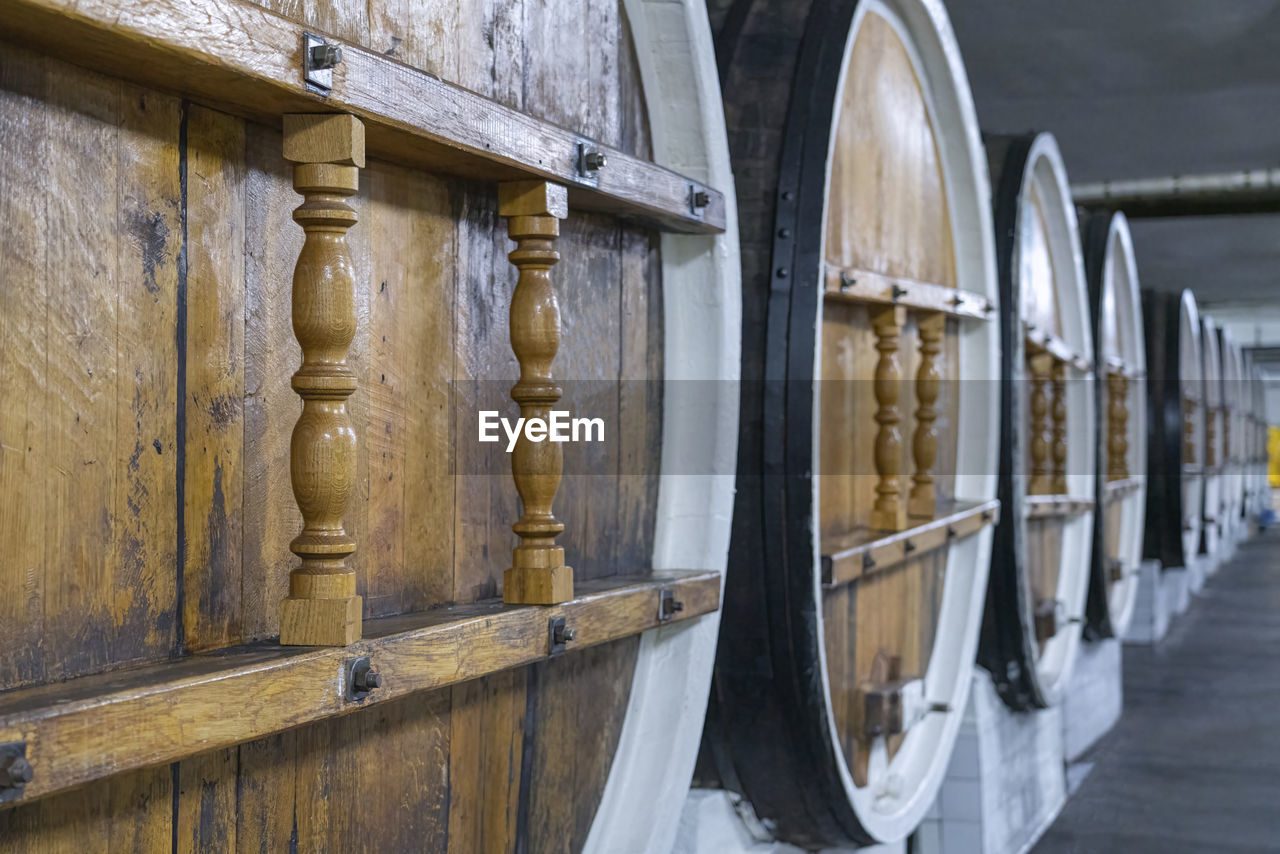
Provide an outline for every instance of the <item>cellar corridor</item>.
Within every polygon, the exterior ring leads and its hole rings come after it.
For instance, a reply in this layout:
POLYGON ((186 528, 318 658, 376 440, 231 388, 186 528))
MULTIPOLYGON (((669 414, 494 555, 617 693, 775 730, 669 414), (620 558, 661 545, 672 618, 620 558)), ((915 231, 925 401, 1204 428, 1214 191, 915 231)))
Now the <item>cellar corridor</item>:
POLYGON ((1041 854, 1069 852, 1147 854, 1277 850, 1276 828, 1280 825, 1280 681, 1280 531, 1273 530, 1241 545, 1235 557, 1212 576, 1187 613, 1175 621, 1164 641, 1156 645, 1124 647, 1124 714, 1116 727, 1084 760, 1095 765, 1034 852, 1041 854))

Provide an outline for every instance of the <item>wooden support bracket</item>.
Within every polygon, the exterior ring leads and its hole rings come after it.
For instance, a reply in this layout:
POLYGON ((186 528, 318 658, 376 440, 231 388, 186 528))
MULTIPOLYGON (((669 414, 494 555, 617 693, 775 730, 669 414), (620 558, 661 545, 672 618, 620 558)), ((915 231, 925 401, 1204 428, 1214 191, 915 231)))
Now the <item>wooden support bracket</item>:
POLYGON ((921 359, 916 378, 916 393, 918 404, 916 413, 917 427, 913 437, 913 453, 915 465, 912 487, 908 503, 908 516, 915 518, 931 519, 936 511, 936 492, 931 470, 936 460, 937 449, 936 406, 942 375, 939 362, 946 325, 946 315, 940 312, 932 312, 918 316, 921 359))
POLYGON ((880 355, 875 369, 874 390, 878 408, 874 418, 879 427, 875 440, 874 463, 879 480, 876 487, 877 496, 871 513, 871 527, 881 530, 900 531, 907 527, 907 514, 900 477, 902 473, 903 441, 899 425, 901 417, 898 407, 901 388, 902 370, 898 355, 901 331, 906 319, 906 308, 891 305, 871 308, 871 321, 876 337, 876 348, 880 355))
MULTIPOLYGON (((518 244, 508 257, 520 272, 510 306, 510 340, 521 369, 520 379, 510 392, 524 418, 549 420, 551 409, 561 396, 561 389, 554 384, 551 368, 560 340, 560 312, 549 269, 560 259, 554 245, 559 234, 559 221, 568 215, 567 189, 546 181, 518 181, 499 185, 499 214, 508 218, 508 234, 518 244)), ((561 480, 563 463, 561 445, 550 441, 532 442, 522 431, 512 454, 512 472, 524 511, 512 528, 522 541, 514 550, 512 567, 504 572, 504 602, 527 604, 552 604, 573 599, 573 570, 565 564, 563 547, 555 545, 555 539, 565 528, 553 515, 553 502, 561 480)))
POLYGON ((303 400, 303 409, 291 437, 290 464, 293 492, 303 518, 303 529, 289 546, 302 562, 290 575, 289 595, 281 605, 281 644, 345 646, 361 638, 361 597, 356 594, 355 572, 345 561, 356 550, 356 541, 344 530, 343 519, 356 478, 356 439, 345 404, 358 385, 346 358, 357 327, 353 262, 344 236, 358 218, 345 199, 357 192, 359 168, 364 165, 364 125, 347 114, 287 115, 284 121, 284 156, 295 164, 294 187, 305 199, 292 215, 307 235, 294 272, 292 302, 293 327, 302 350, 302 365, 292 378, 292 387, 303 400))

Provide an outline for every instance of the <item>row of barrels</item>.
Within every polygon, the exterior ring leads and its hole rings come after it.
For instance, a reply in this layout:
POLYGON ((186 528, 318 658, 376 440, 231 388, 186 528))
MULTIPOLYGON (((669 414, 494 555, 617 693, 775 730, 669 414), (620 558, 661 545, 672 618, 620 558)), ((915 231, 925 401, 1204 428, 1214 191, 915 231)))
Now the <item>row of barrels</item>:
POLYGON ((1140 290, 1132 237, 1123 213, 1075 209, 1059 147, 1050 134, 982 135, 948 21, 938 5, 912 1, 790 4, 740 0, 723 15, 717 45, 738 194, 743 258, 743 389, 734 523, 719 645, 696 785, 733 790, 779 838, 806 848, 899 840, 916 826, 934 799, 958 729, 975 660, 989 672, 1000 696, 1016 711, 1060 703, 1082 638, 1123 637, 1135 609, 1141 560, 1157 557, 1170 570, 1216 556, 1247 534, 1262 433, 1260 386, 1228 332, 1198 314, 1193 295, 1140 290))
MULTIPOLYGON (((498 485, 510 465, 501 448, 469 444, 484 381, 535 370, 516 387, 556 402, 553 357, 569 409, 611 406, 620 449, 580 450, 551 516, 561 457, 523 483, 542 509, 515 527, 579 578, 575 615, 638 568, 720 573, 721 610, 684 620, 670 588, 655 607, 628 606, 645 629, 586 644, 592 625, 512 630, 493 646, 547 642, 548 654, 482 669, 488 652, 466 640, 393 659, 389 681, 423 659, 481 673, 384 700, 367 681, 358 702, 240 737, 256 714, 203 706, 180 729, 219 739, 173 761, 94 767, 41 803, 23 803, 20 783, 0 787, 0 851, 43 850, 106 828, 127 847, 260 847, 264 850, 670 851, 689 784, 734 791, 777 838, 808 848, 899 841, 917 826, 939 790, 978 663, 1014 710, 1060 702, 1083 637, 1124 636, 1144 557, 1176 568, 1231 547, 1265 499, 1265 423, 1256 371, 1225 332, 1198 314, 1193 296, 1141 291, 1125 216, 1077 209, 1052 135, 983 136, 951 26, 938 0, 712 0, 634 0, 547 4, 541 22, 490 9, 466 19, 450 2, 411 4, 415 33, 391 37, 402 12, 328 1, 275 13, 238 0, 201 0, 232 55, 263 34, 337 30, 354 61, 336 71, 337 86, 387 57, 539 119, 605 141, 592 170, 624 155, 691 175, 689 208, 703 212, 701 186, 724 191, 724 233, 662 234, 607 207, 567 211, 582 195, 496 193, 483 170, 439 176, 413 162, 364 158, 364 147, 299 167, 297 185, 342 168, 341 193, 320 199, 343 225, 322 291, 349 310, 323 363, 340 368, 352 477, 350 584, 341 601, 379 628, 358 641, 369 658, 416 615, 455 610, 496 621, 516 495, 498 485), (462 60, 420 36, 452 20, 462 60), (589 38, 544 24, 583 19, 589 38)), ((25 0, 14 22, 45 34, 28 45, 0 44, 0 137, 20 151, 0 172, 15 206, 0 253, 0 311, 11 320, 0 358, 16 401, 0 418, 0 472, 15 511, 0 520, 7 610, 0 622, 0 749, 27 750, 32 712, 65 679, 78 700, 124 689, 76 684, 126 665, 186 664, 190 654, 272 642, 294 534, 287 460, 297 410, 287 277, 303 246, 278 128, 261 123, 278 105, 227 114, 244 80, 219 56, 217 74, 155 76, 139 61, 86 70, 78 42, 53 57, 33 51, 56 40, 60 6, 25 0), (110 157, 108 190, 57 175, 99 175, 110 157), (225 98, 193 95, 227 80, 225 98), (67 287, 45 288, 49 267, 67 287)), ((75 26, 104 35, 147 18, 79 10, 75 26)), ((31 741, 36 787, 59 760, 31 741)), ((279 682, 254 709, 311 695, 279 682)), ((105 749, 134 737, 95 724, 105 749)), ((160 26, 137 47, 185 32, 160 26)))

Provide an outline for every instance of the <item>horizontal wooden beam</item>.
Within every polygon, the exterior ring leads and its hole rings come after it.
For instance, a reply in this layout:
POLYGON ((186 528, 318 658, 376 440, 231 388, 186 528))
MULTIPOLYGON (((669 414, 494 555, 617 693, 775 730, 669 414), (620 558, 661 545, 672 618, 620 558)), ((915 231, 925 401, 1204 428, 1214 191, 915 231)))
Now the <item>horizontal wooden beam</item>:
POLYGON ((847 584, 867 574, 891 569, 928 552, 941 548, 954 540, 969 536, 987 526, 996 524, 999 519, 1000 502, 994 499, 986 502, 959 504, 952 512, 918 524, 904 531, 885 536, 876 536, 868 532, 860 532, 848 538, 850 544, 833 550, 821 557, 824 584, 830 588, 847 584))
POLYGON ((1070 344, 1060 337, 1046 330, 1038 328, 1032 324, 1026 324, 1026 341, 1028 349, 1032 354, 1039 352, 1047 352, 1058 360, 1080 372, 1086 372, 1092 369, 1093 364, 1092 360, 1083 354, 1073 349, 1070 344))
POLYGON ((825 297, 834 300, 899 305, 912 310, 942 312, 955 317, 993 321, 997 316, 994 305, 985 297, 952 287, 882 274, 860 269, 828 266, 825 276, 825 297))
POLYGON ((1128 477, 1107 482, 1104 487, 1104 502, 1109 504, 1122 499, 1136 491, 1141 485, 1142 479, 1138 477, 1128 477))
POLYGON ((1093 510, 1095 506, 1094 500, 1090 498, 1075 497, 1068 495, 1054 494, 1050 495, 1030 495, 1025 497, 1026 518, 1035 519, 1076 516, 1093 510))
POLYGON ((332 88, 326 95, 304 82, 303 56, 306 27, 242 0, 0 0, 1 38, 63 58, 69 62, 191 98, 238 115, 278 126, 284 113, 349 112, 364 120, 368 154, 419 168, 493 182, 530 178, 552 180, 569 186, 571 207, 631 217, 672 232, 721 233, 726 225, 723 194, 706 185, 518 111, 382 55, 342 43, 342 60, 332 71, 332 88), (606 164, 600 169, 580 169, 580 155, 588 151, 602 155, 606 164))
POLYGON ((0 742, 23 742, 35 775, 15 804, 133 769, 176 761, 205 750, 233 745, 313 721, 334 717, 415 692, 440 688, 548 658, 554 651, 552 621, 563 620, 563 654, 716 611, 719 603, 720 577, 715 572, 693 571, 579 582, 577 599, 555 606, 505 606, 493 601, 365 622, 364 639, 346 648, 290 648, 268 643, 0 694, 0 742), (364 657, 381 683, 364 698, 351 699, 352 665, 364 657))

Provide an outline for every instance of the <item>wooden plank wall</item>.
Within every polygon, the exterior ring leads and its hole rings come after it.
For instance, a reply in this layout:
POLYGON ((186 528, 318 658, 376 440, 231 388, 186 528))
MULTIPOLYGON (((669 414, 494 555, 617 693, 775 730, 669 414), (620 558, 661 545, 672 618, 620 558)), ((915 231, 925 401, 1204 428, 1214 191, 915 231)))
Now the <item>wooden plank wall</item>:
MULTIPOLYGON (((278 130, 0 44, 0 222, 0 373, 6 404, 0 412, 0 690, 274 636, 299 520, 287 477, 288 442, 300 405, 288 382, 300 356, 290 328, 289 284, 302 237, 278 130)), ((346 717, 0 812, 0 851, 295 850, 571 851, 584 842, 619 732, 639 639, 633 638, 446 690, 392 702, 346 717)), ((359 441, 359 487, 346 521, 361 543, 354 559, 367 618, 492 596, 509 561, 517 503, 504 451, 475 443, 477 405, 503 409, 517 368, 508 343, 506 307, 515 278, 494 189, 374 161, 363 173, 350 240, 362 284, 351 361, 361 384, 350 405, 359 441)), ((566 408, 602 418, 621 434, 569 450, 557 512, 568 528, 562 541, 580 579, 646 568, 652 547, 660 438, 661 322, 661 284, 656 235, 602 216, 572 215, 563 228, 557 278, 565 335, 555 372, 564 381, 566 408)), ((273 3, 274 9, 636 154, 649 157, 646 114, 634 56, 617 0, 336 3, 273 3)))

